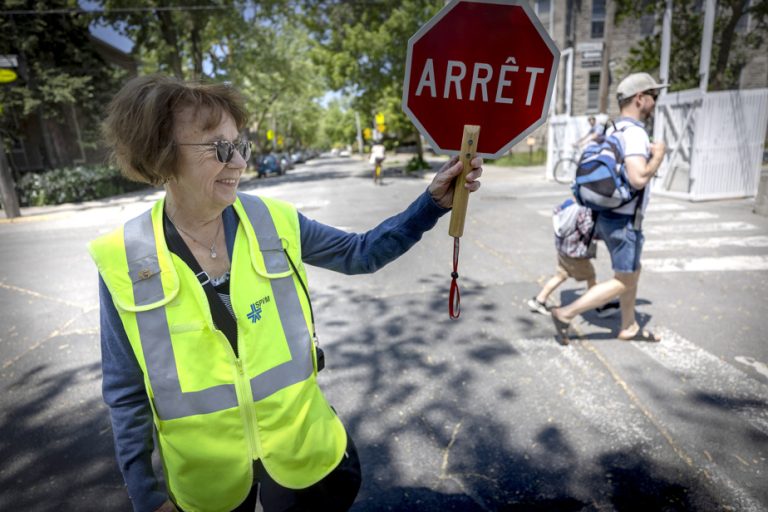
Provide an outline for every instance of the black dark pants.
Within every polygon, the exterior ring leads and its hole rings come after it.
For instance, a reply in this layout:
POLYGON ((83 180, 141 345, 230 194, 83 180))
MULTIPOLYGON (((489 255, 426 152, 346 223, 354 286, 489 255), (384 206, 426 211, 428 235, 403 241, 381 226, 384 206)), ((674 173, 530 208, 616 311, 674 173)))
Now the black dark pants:
POLYGON ((352 438, 348 433, 346 453, 337 467, 321 481, 307 488, 298 490, 290 489, 280 486, 268 475, 260 460, 254 463, 254 473, 255 481, 251 491, 244 501, 233 512, 254 512, 259 494, 264 512, 345 512, 351 507, 361 486, 361 469, 358 454, 352 438))

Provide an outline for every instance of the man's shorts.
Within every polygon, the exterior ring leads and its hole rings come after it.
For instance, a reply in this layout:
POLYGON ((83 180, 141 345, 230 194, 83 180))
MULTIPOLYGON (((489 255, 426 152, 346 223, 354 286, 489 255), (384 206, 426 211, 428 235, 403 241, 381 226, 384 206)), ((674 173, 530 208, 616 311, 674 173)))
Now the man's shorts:
POLYGON ((595 278, 595 270, 589 258, 573 258, 558 252, 558 262, 556 272, 563 277, 566 278, 570 277, 578 281, 587 281, 595 278))
POLYGON ((597 216, 595 231, 598 237, 605 242, 611 257, 612 269, 619 273, 631 273, 640 269, 640 260, 644 238, 642 231, 633 229, 633 216, 617 214, 610 212, 600 212, 597 216))

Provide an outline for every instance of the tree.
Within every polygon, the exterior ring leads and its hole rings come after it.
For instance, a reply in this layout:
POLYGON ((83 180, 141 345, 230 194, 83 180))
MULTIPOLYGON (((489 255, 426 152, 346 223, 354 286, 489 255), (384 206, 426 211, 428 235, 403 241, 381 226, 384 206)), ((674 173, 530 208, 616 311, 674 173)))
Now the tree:
POLYGON ((354 112, 344 106, 343 100, 333 100, 328 104, 320 126, 320 145, 324 147, 341 147, 352 143, 356 136, 356 129, 355 125, 354 112))
POLYGON ((0 89, 0 104, 2 108, 2 136, 5 147, 11 146, 13 139, 22 136, 16 131, 17 121, 31 115, 35 117, 43 135, 43 154, 45 167, 50 168, 58 161, 45 120, 69 120, 75 105, 85 120, 82 138, 85 145, 95 145, 99 138, 98 128, 104 107, 117 85, 122 71, 107 64, 98 54, 91 43, 88 28, 91 18, 86 14, 51 12, 56 10, 78 8, 75 0, 53 0, 44 3, 31 0, 5 0, 4 7, 9 14, 0 17, 0 55, 18 55, 20 79, 0 89))
POLYGON ((344 90, 352 97, 352 108, 360 112, 362 124, 369 125, 375 112, 384 112, 387 120, 388 131, 399 132, 403 138, 412 138, 419 142, 419 159, 422 159, 421 140, 415 127, 400 109, 408 39, 443 7, 444 2, 437 0, 408 0, 357 2, 305 0, 302 4, 302 20, 312 33, 316 42, 313 58, 325 69, 331 89, 344 90))
POLYGON ((133 0, 103 0, 102 6, 105 11, 101 18, 102 22, 111 25, 122 34, 134 41, 133 54, 140 59, 143 73, 160 72, 170 74, 179 79, 199 79, 203 77, 203 61, 217 42, 215 26, 219 23, 227 24, 233 17, 242 20, 241 12, 235 7, 233 0, 151 0, 138 4, 133 0))
MULTIPOLYGON (((768 0, 718 0, 717 7, 709 87, 713 90, 718 90, 738 87, 739 75, 746 63, 748 50, 763 47, 768 29, 768 0), (747 32, 739 30, 739 22, 749 15, 755 28, 747 32)), ((672 25, 672 40, 670 70, 670 90, 680 90, 698 87, 699 82, 699 59, 701 43, 703 19, 702 2, 695 0, 675 0, 673 4, 672 25)), ((631 47, 630 55, 624 64, 625 72, 659 69, 661 40, 659 33, 631 47)), ((657 0, 649 2, 637 2, 630 0, 618 0, 617 23, 645 14, 654 14, 660 26, 667 0, 657 0)))
POLYGON ((230 83, 244 94, 252 119, 252 137, 259 149, 269 149, 266 137, 267 124, 277 123, 281 137, 303 142, 311 139, 311 121, 316 129, 320 110, 315 101, 324 91, 326 86, 319 69, 308 56, 312 46, 306 34, 293 26, 293 4, 287 0, 278 0, 242 3, 234 0, 153 0, 144 4, 147 8, 131 8, 136 4, 131 0, 105 0, 104 22, 110 23, 135 42, 133 53, 142 63, 143 73, 158 72, 172 74, 180 79, 208 79, 230 83))

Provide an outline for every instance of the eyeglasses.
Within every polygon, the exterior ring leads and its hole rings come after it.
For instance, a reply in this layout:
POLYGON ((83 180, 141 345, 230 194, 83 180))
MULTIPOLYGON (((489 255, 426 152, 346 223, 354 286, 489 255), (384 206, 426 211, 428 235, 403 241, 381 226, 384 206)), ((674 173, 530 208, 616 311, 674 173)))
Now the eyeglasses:
POLYGON ((644 91, 644 94, 649 96, 655 101, 656 101, 659 95, 659 92, 655 90, 651 90, 653 91, 644 91))
POLYGON ((217 161, 225 164, 230 162, 234 156, 236 150, 243 158, 246 162, 248 160, 251 154, 251 143, 246 139, 243 139, 233 142, 222 140, 209 143, 176 143, 180 146, 213 146, 215 149, 217 161))

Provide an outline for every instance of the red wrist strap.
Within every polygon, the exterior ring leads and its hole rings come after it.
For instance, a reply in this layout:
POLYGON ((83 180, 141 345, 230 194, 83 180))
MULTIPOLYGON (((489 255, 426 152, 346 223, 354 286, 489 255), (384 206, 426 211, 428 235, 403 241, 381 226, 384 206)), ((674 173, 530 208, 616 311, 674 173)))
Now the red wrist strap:
POLYGON ((451 319, 458 319, 460 315, 460 293, 458 283, 458 267, 459 249, 460 237, 454 237, 453 264, 453 271, 451 274, 452 279, 451 281, 449 297, 449 314, 451 319))

